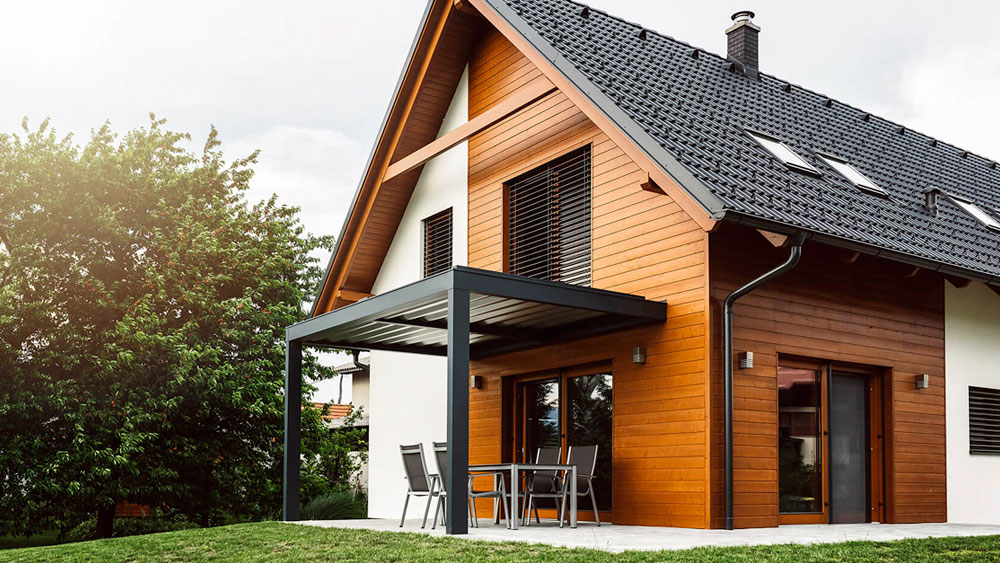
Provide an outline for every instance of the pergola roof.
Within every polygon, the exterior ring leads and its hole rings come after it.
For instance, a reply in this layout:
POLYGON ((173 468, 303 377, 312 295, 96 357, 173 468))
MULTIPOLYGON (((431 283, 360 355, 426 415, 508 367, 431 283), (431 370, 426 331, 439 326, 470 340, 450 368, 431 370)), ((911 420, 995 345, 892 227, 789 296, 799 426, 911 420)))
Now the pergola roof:
POLYGON ((352 304, 288 327, 286 339, 310 346, 373 350, 387 350, 447 356, 449 304, 449 291, 463 290, 469 293, 469 342, 470 360, 662 322, 666 319, 667 303, 646 300, 638 296, 465 267, 456 266, 451 270, 352 304))

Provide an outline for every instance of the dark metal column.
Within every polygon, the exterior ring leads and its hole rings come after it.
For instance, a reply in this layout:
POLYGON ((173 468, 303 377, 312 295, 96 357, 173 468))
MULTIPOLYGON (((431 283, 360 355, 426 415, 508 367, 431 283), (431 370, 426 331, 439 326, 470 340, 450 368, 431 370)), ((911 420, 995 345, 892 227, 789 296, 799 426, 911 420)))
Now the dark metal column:
POLYGON ((448 344, 447 369, 448 373, 447 392, 447 440, 448 444, 447 459, 448 471, 446 487, 446 533, 451 534, 468 534, 468 477, 469 423, 470 295, 468 290, 452 288, 448 290, 448 344))
POLYGON ((300 504, 300 443, 302 364, 302 345, 300 340, 289 340, 286 346, 285 405, 283 503, 283 521, 298 521, 300 504))

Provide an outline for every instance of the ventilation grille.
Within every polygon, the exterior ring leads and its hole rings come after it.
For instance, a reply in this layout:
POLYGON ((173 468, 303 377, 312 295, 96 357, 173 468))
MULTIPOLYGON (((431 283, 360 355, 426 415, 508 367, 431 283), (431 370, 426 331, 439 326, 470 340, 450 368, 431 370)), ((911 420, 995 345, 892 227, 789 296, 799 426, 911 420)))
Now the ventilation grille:
POLYGON ((1000 389, 983 388, 969 386, 970 454, 1000 455, 1000 389))
POLYGON ((450 208, 423 220, 424 227, 423 231, 424 249, 423 272, 424 278, 446 271, 452 267, 453 247, 452 209, 450 208))
POLYGON ((509 182, 509 271, 513 274, 586 286, 591 284, 591 148, 586 146, 552 161, 509 182))

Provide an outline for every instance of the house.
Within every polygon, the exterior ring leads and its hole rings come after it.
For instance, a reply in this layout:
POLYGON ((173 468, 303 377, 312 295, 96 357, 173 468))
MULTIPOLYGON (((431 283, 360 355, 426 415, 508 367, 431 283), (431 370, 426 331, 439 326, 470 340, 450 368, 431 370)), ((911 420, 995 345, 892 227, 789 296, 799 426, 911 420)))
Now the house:
MULTIPOLYGON (((398 445, 448 438, 453 492, 463 490, 465 464, 529 459, 538 446, 600 445, 596 486, 602 518, 621 524, 702 528, 766 527, 795 523, 1000 521, 1000 512, 980 509, 1000 504, 1000 443, 1000 376, 996 370, 1000 332, 1000 173, 995 162, 768 74, 758 57, 759 28, 748 11, 733 16, 725 58, 568 0, 433 0, 429 4, 309 319, 288 329, 285 519, 297 520, 297 398, 303 345, 371 350, 370 517, 398 517, 405 489, 398 445)), ((464 514, 464 495, 449 494, 449 514, 464 514)), ((447 531, 464 533, 464 518, 455 518, 447 531)))

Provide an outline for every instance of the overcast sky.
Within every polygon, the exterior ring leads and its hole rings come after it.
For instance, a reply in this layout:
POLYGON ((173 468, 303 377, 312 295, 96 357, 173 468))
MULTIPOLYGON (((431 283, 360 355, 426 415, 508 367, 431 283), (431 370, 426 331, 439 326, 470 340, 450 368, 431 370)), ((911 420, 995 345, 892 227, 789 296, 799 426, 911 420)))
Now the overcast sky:
MULTIPOLYGON (((424 0, 238 1, 211 0, 158 2, 95 0, 64 2, 5 0, 0 28, 0 132, 18 132, 24 116, 35 126, 47 116, 58 131, 75 134, 79 142, 107 119, 119 131, 147 124, 150 110, 176 130, 191 132, 200 147, 211 123, 220 130, 224 152, 232 158, 262 149, 251 196, 257 199, 276 192, 282 201, 303 207, 303 219, 310 232, 337 235, 424 9, 424 0)), ((996 38, 1000 1, 863 1, 816 2, 764 0, 703 0, 696 2, 653 0, 592 0, 591 5, 712 52, 725 54, 725 30, 734 11, 751 8, 760 27, 760 69, 992 159, 1000 159, 1000 113, 995 106, 1000 88, 1000 38, 996 38)))

